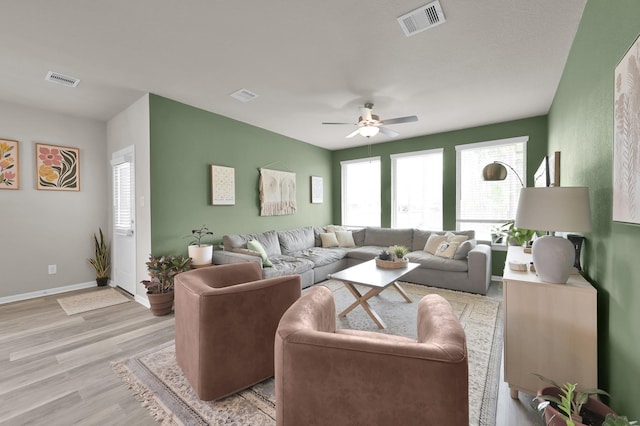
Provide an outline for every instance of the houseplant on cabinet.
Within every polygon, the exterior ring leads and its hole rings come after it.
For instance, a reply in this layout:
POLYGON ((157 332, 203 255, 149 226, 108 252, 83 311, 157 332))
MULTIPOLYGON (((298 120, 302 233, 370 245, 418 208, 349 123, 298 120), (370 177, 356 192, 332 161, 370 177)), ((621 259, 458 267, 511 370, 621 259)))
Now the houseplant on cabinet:
POLYGON ((194 266, 208 265, 212 264, 213 244, 202 244, 202 238, 208 235, 214 235, 204 224, 201 228, 192 230, 192 241, 188 247, 188 253, 194 266))
POLYGON ((95 233, 93 234, 94 242, 94 257, 87 260, 94 268, 96 272, 96 281, 98 286, 105 286, 108 284, 110 267, 110 249, 109 245, 105 240, 102 230, 99 227, 99 240, 95 233))
POLYGON ((165 256, 157 257, 151 254, 148 261, 146 263, 150 280, 143 280, 141 283, 147 288, 147 294, 151 307, 152 313, 157 316, 170 314, 172 309, 174 296, 174 277, 179 273, 189 270, 191 266, 191 258, 185 258, 181 255, 177 256, 165 256))

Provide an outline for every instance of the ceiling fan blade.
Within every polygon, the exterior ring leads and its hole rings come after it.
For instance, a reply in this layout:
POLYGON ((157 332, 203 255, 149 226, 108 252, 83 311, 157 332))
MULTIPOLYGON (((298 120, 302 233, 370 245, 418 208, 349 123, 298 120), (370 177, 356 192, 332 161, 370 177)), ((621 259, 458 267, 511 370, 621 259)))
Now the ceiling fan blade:
POLYGON ((383 127, 378 127, 380 132, 387 136, 394 137, 398 136, 399 134, 399 133, 393 130, 383 127))
POLYGON ((418 121, 418 120, 417 116, 407 116, 405 117, 401 117, 392 119, 388 119, 382 120, 382 124, 388 125, 390 124, 394 124, 412 122, 418 121))
POLYGON ((355 136, 359 134, 359 129, 358 129, 354 131, 353 132, 346 136, 346 138, 350 138, 355 136))
POLYGON ((334 122, 323 122, 320 124, 327 125, 357 125, 357 123, 352 123, 334 122))

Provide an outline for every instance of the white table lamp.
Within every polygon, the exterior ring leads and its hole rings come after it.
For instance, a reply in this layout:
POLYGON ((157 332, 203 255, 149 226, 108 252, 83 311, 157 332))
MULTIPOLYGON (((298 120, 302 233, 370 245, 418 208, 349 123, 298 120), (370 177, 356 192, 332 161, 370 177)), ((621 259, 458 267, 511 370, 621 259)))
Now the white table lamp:
MULTIPOLYGON (((588 187, 528 187, 521 190, 515 223, 515 227, 536 230, 554 232, 558 231, 587 232, 591 231, 591 214, 588 187)), ((575 250, 573 245, 568 239, 547 235, 535 240, 532 249, 533 262, 539 277, 542 281, 554 283, 567 283, 575 258, 575 250)))

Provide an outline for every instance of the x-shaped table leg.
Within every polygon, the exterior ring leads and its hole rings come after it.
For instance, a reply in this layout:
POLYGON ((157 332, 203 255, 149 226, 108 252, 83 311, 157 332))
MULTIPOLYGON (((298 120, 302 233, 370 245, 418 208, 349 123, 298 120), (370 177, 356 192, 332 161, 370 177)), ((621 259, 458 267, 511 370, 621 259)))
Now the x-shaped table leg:
POLYGON ((375 310, 368 304, 368 299, 380 293, 385 287, 372 288, 366 293, 363 296, 356 287, 351 283, 347 281, 342 281, 350 292, 351 292, 356 299, 356 301, 338 315, 340 317, 344 317, 356 307, 360 304, 363 308, 376 324, 380 328, 382 329, 386 327, 383 320, 375 310))

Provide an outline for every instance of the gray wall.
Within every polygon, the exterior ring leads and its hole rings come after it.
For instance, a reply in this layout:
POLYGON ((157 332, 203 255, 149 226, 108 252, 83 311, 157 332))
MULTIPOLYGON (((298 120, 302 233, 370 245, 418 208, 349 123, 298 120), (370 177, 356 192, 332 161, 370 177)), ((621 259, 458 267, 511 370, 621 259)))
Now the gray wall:
POLYGON ((103 122, 73 117, 7 103, 0 102, 0 138, 19 140, 20 190, 0 190, 0 303, 15 300, 18 295, 33 296, 55 292, 61 287, 67 288, 95 284, 95 272, 86 260, 93 254, 92 234, 101 227, 106 231, 108 215, 106 141, 106 126, 103 122), (35 142, 75 147, 80 148, 80 162, 81 192, 39 191, 35 189, 35 142), (57 275, 48 275, 47 265, 57 264, 57 275))

